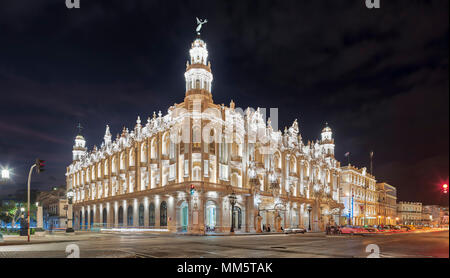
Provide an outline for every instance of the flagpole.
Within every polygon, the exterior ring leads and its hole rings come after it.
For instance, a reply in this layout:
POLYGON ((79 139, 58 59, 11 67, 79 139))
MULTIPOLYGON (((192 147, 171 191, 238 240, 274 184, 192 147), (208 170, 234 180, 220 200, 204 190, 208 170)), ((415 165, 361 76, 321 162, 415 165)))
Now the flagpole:
POLYGON ((373 175, 373 157, 374 153, 372 150, 370 153, 370 164, 371 170, 370 170, 371 172, 372 177, 373 175))

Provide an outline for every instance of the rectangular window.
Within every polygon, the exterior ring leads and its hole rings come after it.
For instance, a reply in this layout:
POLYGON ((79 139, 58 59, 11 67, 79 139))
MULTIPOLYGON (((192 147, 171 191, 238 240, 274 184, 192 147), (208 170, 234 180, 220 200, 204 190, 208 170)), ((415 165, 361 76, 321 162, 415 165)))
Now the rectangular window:
POLYGON ((219 171, 219 177, 222 181, 223 180, 227 181, 228 179, 228 165, 220 164, 219 171))
POLYGON ((175 178, 175 166, 177 165, 173 164, 171 166, 170 164, 169 173, 169 180, 174 180, 175 178))
POLYGON ((209 175, 209 164, 208 160, 204 160, 204 177, 208 177, 209 175))
POLYGON ((184 163, 184 175, 185 177, 189 176, 189 160, 185 160, 184 163))

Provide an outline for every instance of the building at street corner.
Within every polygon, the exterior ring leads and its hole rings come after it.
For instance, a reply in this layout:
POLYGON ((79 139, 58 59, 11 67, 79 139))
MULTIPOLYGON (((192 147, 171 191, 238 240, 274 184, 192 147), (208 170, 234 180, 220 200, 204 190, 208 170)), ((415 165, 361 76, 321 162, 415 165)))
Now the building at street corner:
POLYGON ((399 202, 397 206, 397 213, 399 218, 399 222, 404 225, 422 225, 423 223, 422 210, 422 203, 418 202, 399 202))
POLYGON ((395 187, 384 182, 376 183, 378 195, 378 203, 377 212, 379 221, 379 224, 388 225, 394 225, 398 224, 397 221, 397 191, 395 187))
MULTIPOLYGON (((339 202, 340 164, 334 157, 334 143, 331 127, 325 126, 318 141, 303 143, 297 120, 282 132, 273 129, 270 119, 266 121, 261 109, 238 109, 232 100, 228 106, 214 103, 212 91, 213 76, 206 43, 199 36, 192 43, 185 73, 186 88, 184 100, 168 109, 167 114, 155 113, 143 124, 138 116, 134 129, 125 129, 113 139, 108 125, 100 147, 87 151, 85 138, 80 134, 76 136, 73 151, 73 163, 66 168, 67 189, 73 192, 74 229, 106 228, 134 228, 173 232, 183 232, 199 234, 231 231, 232 222, 235 232, 258 232, 270 226, 272 232, 291 227, 303 227, 322 232, 328 223, 338 222, 343 207, 339 202)), ((357 177, 370 181, 370 188, 374 190, 375 182, 370 175, 351 169, 357 177)), ((359 179, 355 184, 355 189, 361 190, 359 179)), ((370 195, 369 202, 374 203, 374 196, 370 195)))
POLYGON ((375 177, 367 172, 366 167, 358 168, 349 164, 349 165, 341 167, 340 197, 340 201, 344 204, 345 208, 341 215, 343 219, 342 222, 351 225, 356 225, 360 226, 367 225, 378 225, 379 221, 377 212, 378 196, 375 177))
POLYGON ((38 222, 37 226, 49 230, 61 229, 64 230, 67 225, 67 206, 68 204, 66 196, 66 187, 55 187, 49 191, 40 192, 37 198, 38 208, 39 214, 42 210, 42 216, 38 215, 38 222), (41 216, 42 218, 42 224, 40 224, 41 220, 41 216))
MULTIPOLYGON (((423 208, 423 214, 428 216, 430 220, 429 223, 431 226, 436 227, 448 226, 448 207, 444 207, 439 205, 424 205, 423 208)), ((423 219, 427 219, 424 215, 423 219)))

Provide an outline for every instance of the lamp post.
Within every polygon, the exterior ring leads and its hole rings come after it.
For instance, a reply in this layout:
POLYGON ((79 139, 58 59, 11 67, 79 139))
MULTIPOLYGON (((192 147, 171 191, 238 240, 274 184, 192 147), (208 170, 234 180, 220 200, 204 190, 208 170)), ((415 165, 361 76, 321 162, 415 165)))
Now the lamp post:
POLYGON ((229 197, 229 199, 231 207, 231 217, 232 219, 231 224, 230 233, 234 233, 235 220, 234 217, 234 208, 236 204, 237 200, 237 198, 234 192, 232 192, 229 197))
POLYGON ((66 232, 74 232, 73 226, 72 211, 72 202, 74 194, 72 189, 69 189, 66 195, 67 195, 68 200, 68 204, 66 212, 68 214, 66 215, 67 221, 67 225, 66 232))
POLYGON ((307 211, 308 211, 309 225, 309 231, 311 231, 311 215, 312 207, 310 206, 308 206, 307 211))
POLYGON ((8 180, 10 177, 10 173, 9 169, 2 169, 1 172, 1 176, 2 180, 8 180))

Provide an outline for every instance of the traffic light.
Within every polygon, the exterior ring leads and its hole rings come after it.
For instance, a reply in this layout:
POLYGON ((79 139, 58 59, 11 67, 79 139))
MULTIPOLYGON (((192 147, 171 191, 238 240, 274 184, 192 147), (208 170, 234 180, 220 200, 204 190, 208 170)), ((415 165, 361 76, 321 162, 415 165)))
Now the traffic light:
POLYGON ((45 162, 44 160, 36 159, 36 163, 37 173, 39 173, 45 171, 44 166, 46 165, 44 164, 45 162))
POLYGON ((195 186, 192 184, 191 184, 190 189, 190 193, 192 196, 195 192, 195 186))
POLYGON ((444 195, 445 194, 449 193, 448 192, 448 185, 447 184, 443 184, 442 187, 444 195))

